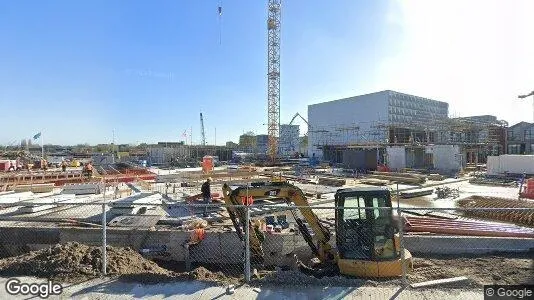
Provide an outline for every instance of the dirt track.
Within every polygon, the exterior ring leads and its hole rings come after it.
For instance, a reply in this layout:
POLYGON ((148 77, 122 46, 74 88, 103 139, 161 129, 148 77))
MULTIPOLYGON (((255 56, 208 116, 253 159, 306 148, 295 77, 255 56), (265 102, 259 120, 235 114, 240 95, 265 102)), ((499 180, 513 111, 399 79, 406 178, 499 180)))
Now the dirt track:
POLYGON ((524 254, 458 257, 422 258, 414 257, 414 271, 408 275, 409 282, 413 283, 459 276, 467 276, 469 281, 455 284, 457 286, 479 286, 491 284, 534 284, 534 252, 524 254))

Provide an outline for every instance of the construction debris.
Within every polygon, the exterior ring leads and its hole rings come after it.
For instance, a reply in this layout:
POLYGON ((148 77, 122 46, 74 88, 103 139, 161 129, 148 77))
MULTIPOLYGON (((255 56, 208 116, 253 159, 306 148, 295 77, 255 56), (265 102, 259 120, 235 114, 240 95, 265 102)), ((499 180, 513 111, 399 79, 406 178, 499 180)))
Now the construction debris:
POLYGON ((436 194, 438 199, 445 199, 450 198, 454 199, 459 197, 460 195, 459 188, 451 188, 447 186, 443 187, 437 187, 436 190, 436 194))
POLYGON ((487 176, 478 176, 474 177, 469 180, 469 183, 481 185, 499 186, 512 187, 517 187, 518 183, 517 184, 517 179, 503 176, 489 176, 485 175, 487 176))

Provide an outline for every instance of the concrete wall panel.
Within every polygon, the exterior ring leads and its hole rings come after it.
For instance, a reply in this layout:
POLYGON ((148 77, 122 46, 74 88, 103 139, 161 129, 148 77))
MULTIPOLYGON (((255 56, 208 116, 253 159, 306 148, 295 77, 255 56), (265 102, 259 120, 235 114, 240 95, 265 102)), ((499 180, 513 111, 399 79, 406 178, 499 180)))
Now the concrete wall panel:
POLYGON ((435 145, 431 146, 433 155, 433 162, 434 168, 440 171, 447 172, 456 172, 461 170, 463 162, 466 161, 462 157, 459 145, 435 145))
POLYGON ((389 168, 393 170, 398 170, 406 168, 406 151, 404 146, 390 146, 392 147, 387 147, 386 152, 387 150, 388 163, 387 163, 389 168))

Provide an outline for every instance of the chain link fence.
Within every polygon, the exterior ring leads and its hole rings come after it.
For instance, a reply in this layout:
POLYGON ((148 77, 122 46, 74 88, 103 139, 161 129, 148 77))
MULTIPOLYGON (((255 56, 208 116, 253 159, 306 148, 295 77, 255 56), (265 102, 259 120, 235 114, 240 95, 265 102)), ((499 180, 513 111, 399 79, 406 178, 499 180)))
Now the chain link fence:
MULTIPOLYGON (((322 200, 319 205, 299 207, 281 201, 232 206, 216 202, 208 204, 195 200, 180 202, 160 191, 141 192, 128 196, 115 196, 116 188, 108 188, 105 195, 50 195, 42 198, 20 199, 3 196, 0 203, 0 271, 2 275, 30 275, 68 279, 106 275, 143 278, 143 282, 182 279, 195 279, 227 284, 233 283, 337 286, 416 285, 435 280, 454 280, 453 286, 482 288, 483 284, 507 284, 534 283, 534 208, 529 201, 490 199, 486 197, 466 197, 444 207, 423 207, 415 200, 413 205, 396 197, 393 207, 369 207, 354 205, 336 208, 333 200, 322 200), (306 210, 310 208, 320 223, 310 223, 306 210), (232 212, 239 217, 232 220, 232 212)), ((196 192, 190 187, 164 187, 169 193, 196 192)))

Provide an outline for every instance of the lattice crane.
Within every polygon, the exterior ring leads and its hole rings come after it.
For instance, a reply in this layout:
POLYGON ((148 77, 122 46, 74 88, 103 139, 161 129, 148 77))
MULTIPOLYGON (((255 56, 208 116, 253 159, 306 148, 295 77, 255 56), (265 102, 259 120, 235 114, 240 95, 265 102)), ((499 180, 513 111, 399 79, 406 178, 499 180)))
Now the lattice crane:
POLYGON ((206 144, 206 138, 204 124, 203 115, 204 114, 200 113, 200 117, 201 133, 201 143, 204 147, 206 144))
POLYGON ((268 18, 267 22, 268 32, 268 87, 267 91, 268 97, 268 141, 269 155, 273 163, 275 162, 278 151, 278 143, 280 120, 280 63, 281 19, 281 0, 268 0, 268 18))

